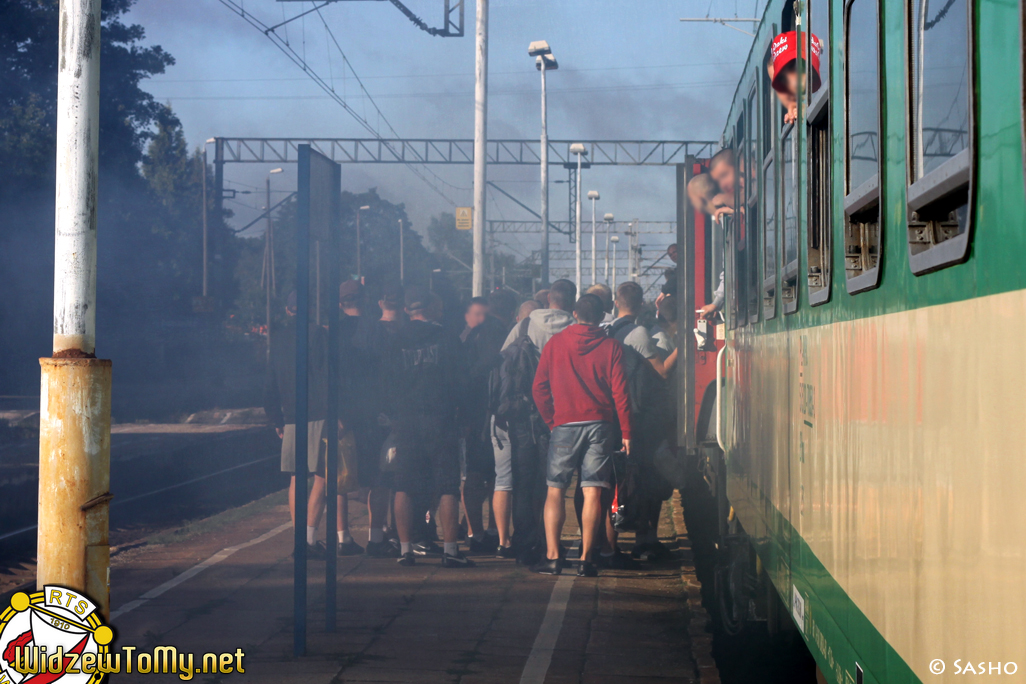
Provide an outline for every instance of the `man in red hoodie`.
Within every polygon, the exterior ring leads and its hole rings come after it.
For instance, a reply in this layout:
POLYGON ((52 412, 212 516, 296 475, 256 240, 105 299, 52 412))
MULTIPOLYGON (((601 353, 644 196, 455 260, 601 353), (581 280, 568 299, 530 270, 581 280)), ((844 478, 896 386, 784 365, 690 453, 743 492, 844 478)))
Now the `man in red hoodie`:
POLYGON ((551 338, 543 349, 533 385, 533 397, 542 417, 552 432, 549 445, 547 475, 548 492, 544 513, 548 559, 534 569, 544 574, 560 574, 561 568, 559 557, 561 532, 565 521, 565 493, 575 471, 579 468, 584 497, 581 559, 578 576, 597 576, 591 553, 602 517, 601 488, 608 488, 616 420, 618 421, 625 451, 630 452, 630 411, 621 344, 607 335, 599 326, 605 313, 603 302, 594 294, 586 294, 577 301, 573 314, 577 322, 551 338))

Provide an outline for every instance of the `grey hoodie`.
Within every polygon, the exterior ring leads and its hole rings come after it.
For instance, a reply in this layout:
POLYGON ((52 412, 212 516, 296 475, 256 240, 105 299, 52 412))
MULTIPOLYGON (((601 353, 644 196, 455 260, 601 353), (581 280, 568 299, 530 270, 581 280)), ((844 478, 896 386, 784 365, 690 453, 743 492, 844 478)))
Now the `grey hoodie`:
MULTIPOLYGON (((538 309, 530 313, 527 333, 529 338, 541 353, 549 339, 575 322, 572 314, 560 309, 538 309)), ((520 324, 518 323, 509 333, 502 347, 503 351, 516 340, 520 333, 520 324)))

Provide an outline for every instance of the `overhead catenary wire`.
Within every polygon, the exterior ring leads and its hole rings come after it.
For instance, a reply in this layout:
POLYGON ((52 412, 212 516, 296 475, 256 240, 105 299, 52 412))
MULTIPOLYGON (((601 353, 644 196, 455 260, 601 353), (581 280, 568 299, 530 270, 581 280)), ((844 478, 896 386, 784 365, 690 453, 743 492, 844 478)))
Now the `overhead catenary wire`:
MULTIPOLYGON (((303 42, 303 55, 299 54, 287 41, 260 20, 245 10, 243 0, 219 0, 220 3, 235 13, 254 28, 260 31, 284 54, 367 131, 390 150, 396 153, 392 146, 366 118, 358 112, 319 74, 311 67, 305 57, 305 34, 303 42)), ((379 121, 383 121, 395 137, 400 137, 378 108, 370 94, 359 79, 345 55, 339 47, 345 65, 349 67, 365 96, 364 105, 368 99, 377 112, 379 121)), ((412 163, 407 161, 405 165, 415 175, 423 181, 437 194, 454 207, 457 203, 439 188, 412 163)), ((437 178, 437 174, 428 169, 429 173, 437 178)), ((323 19, 318 8, 317 13, 323 19)))

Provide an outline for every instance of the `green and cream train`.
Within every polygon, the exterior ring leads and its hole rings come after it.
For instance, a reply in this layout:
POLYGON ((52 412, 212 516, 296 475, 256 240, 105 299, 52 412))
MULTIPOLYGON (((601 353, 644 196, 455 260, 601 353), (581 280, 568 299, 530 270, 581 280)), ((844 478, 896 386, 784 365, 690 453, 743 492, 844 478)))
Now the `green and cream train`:
MULTIPOLYGON (((721 144, 734 153, 733 213, 715 230, 678 200, 682 313, 709 301, 719 270, 725 271, 726 299, 720 351, 702 352, 690 343, 680 378, 681 445, 702 456, 708 480, 722 501, 723 544, 742 537, 750 546, 827 679, 835 684, 958 681, 980 675, 1026 680, 1026 184, 1024 180, 1023 0, 770 0, 736 91, 721 144), (822 46, 818 67, 799 61, 792 104, 772 89, 773 39, 788 31, 822 46)), ((705 164, 694 160, 678 169, 679 188, 705 164)), ((723 579, 740 592, 728 566, 723 579)))

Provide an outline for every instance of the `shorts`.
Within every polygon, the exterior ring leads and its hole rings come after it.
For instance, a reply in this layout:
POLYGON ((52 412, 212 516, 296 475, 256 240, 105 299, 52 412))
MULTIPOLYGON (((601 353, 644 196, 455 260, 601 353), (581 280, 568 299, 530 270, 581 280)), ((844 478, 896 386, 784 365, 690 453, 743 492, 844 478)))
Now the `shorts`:
POLYGON ((366 488, 380 487, 383 481, 380 465, 381 450, 388 433, 387 428, 383 428, 375 424, 359 423, 354 426, 353 432, 356 442, 356 448, 358 464, 358 480, 361 487, 366 488))
POLYGON ((495 426, 494 416, 490 423, 490 432, 493 448, 495 465, 494 470, 495 475, 494 486, 494 491, 513 491, 513 471, 512 458, 513 450, 509 434, 504 430, 495 426))
POLYGON ((549 487, 568 489, 575 472, 580 469, 580 486, 609 488, 612 467, 613 437, 614 428, 610 423, 598 421, 587 423, 557 426, 551 433, 548 455, 547 482, 549 487))
POLYGON ((412 418, 402 418, 392 423, 396 442, 395 491, 411 494, 426 493, 433 497, 460 494, 460 475, 459 450, 455 427, 450 419, 419 416, 412 418))
POLYGON ((484 435, 483 430, 472 430, 470 435, 465 440, 465 460, 463 469, 464 477, 469 476, 473 479, 491 481, 495 470, 495 457, 491 438, 484 435))
MULTIPOLYGON (((324 447, 323 440, 325 433, 325 419, 307 422, 307 474, 323 473, 325 469, 324 447)), ((286 424, 284 428, 281 449, 281 472, 296 473, 296 451, 295 446, 296 424, 286 424)))

